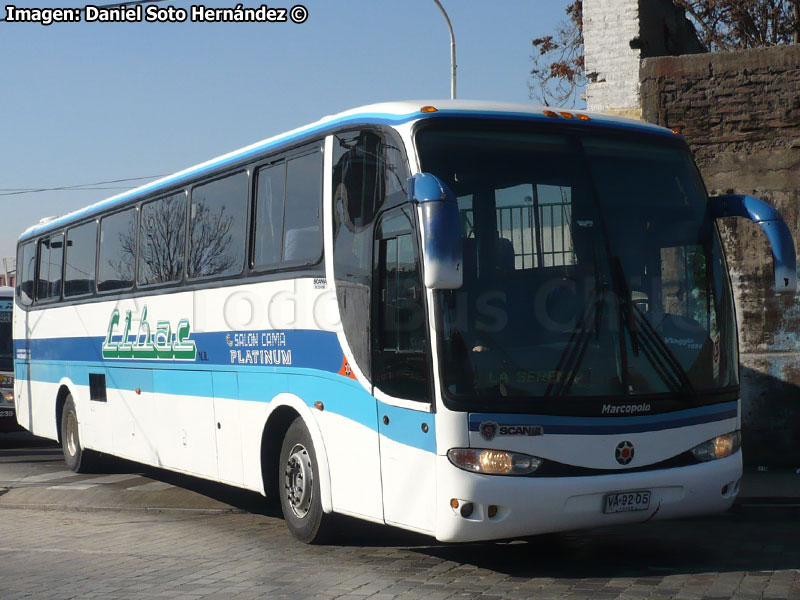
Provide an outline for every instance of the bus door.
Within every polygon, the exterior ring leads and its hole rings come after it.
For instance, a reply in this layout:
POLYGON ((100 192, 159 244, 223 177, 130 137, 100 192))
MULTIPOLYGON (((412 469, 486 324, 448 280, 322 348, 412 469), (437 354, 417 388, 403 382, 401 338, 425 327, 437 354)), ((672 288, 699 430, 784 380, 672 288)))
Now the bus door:
POLYGON ((435 526, 435 462, 436 446, 424 294, 413 214, 409 204, 386 212, 378 222, 375 239, 374 270, 372 365, 374 392, 378 402, 378 412, 384 516, 386 522, 425 531, 433 531, 435 526))

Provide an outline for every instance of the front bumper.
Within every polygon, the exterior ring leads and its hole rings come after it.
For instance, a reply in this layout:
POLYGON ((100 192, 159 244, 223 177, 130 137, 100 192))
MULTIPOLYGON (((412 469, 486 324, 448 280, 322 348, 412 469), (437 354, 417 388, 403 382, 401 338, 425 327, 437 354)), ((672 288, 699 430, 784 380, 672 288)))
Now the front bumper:
POLYGON ((16 413, 15 404, 12 402, 8 402, 5 397, 7 393, 11 393, 13 398, 14 389, 13 388, 0 388, 0 432, 5 431, 11 431, 19 429, 16 418, 16 413))
POLYGON ((445 456, 437 456, 437 517, 436 538, 441 541, 460 542, 521 537, 544 533, 690 516, 725 511, 732 505, 738 493, 742 469, 742 455, 741 451, 727 458, 690 466, 650 471, 579 477, 509 477, 481 475, 467 472, 453 466, 445 456), (649 510, 608 514, 602 512, 605 494, 649 489, 652 493, 649 510), (469 502, 473 504, 472 514, 465 518, 449 504, 455 497, 460 503, 469 502), (497 506, 497 514, 490 519, 488 507, 497 506))

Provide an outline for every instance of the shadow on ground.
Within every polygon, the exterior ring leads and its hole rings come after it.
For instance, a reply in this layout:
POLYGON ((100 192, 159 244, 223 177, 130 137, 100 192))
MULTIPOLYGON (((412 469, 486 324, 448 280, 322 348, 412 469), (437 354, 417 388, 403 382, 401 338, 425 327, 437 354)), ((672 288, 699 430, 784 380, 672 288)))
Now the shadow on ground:
POLYGON ((784 520, 775 514, 761 519, 734 513, 702 519, 658 522, 615 528, 545 535, 510 542, 430 546, 411 550, 461 564, 468 564, 517 577, 599 578, 632 577, 638 578, 655 577, 660 578, 670 574, 693 574, 711 572, 795 570, 800 564, 800 547, 797 543, 800 527, 796 511, 785 511, 784 520))
MULTIPOLYGON (((639 525, 555 534, 549 534, 512 541, 458 544, 439 544, 429 537, 389 527, 340 516, 334 516, 335 534, 329 543, 333 546, 354 547, 403 548, 411 552, 461 564, 466 564, 520 578, 557 577, 564 583, 570 579, 632 577, 639 579, 660 578, 670 574, 688 574, 712 572, 793 570, 800 566, 800 510, 774 507, 764 510, 737 510, 721 515, 690 520, 651 522, 639 525)), ((107 457, 100 463, 97 474, 135 473, 203 495, 245 512, 282 519, 280 507, 266 501, 260 494, 128 461, 107 457)), ((0 457, 23 455, 60 461, 60 449, 51 442, 20 433, 14 440, 0 434, 0 457)))
POLYGON ((61 456, 60 445, 56 442, 47 439, 34 436, 26 431, 16 431, 0 433, 0 456, 6 456, 29 455, 46 455, 61 456))

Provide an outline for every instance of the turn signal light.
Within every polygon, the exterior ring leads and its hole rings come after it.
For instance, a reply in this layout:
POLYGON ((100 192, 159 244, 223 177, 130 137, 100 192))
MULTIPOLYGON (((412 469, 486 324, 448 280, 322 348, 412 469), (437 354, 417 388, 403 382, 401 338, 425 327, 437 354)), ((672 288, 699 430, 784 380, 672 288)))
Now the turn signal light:
POLYGON ((422 113, 431 113, 439 111, 436 107, 428 105, 427 105, 425 106, 424 106, 420 109, 422 113))

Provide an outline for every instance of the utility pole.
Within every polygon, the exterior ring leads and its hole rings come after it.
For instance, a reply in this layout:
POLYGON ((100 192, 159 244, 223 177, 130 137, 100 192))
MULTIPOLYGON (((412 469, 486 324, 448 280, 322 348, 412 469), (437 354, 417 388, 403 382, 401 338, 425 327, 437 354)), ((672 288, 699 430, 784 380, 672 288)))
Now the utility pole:
POLYGON ((10 273, 14 272, 15 266, 15 258, 11 257, 3 257, 3 269, 5 280, 4 286, 11 286, 10 277, 10 273), (9 267, 9 263, 14 264, 10 269, 9 267))
MULTIPOLYGON (((441 11, 448 25, 451 43, 451 99, 456 99, 457 95, 456 80, 456 50, 454 34, 452 25, 448 15, 441 3, 440 0, 434 0, 434 1, 441 11)), ((797 10, 797 4, 794 9, 797 10)))

